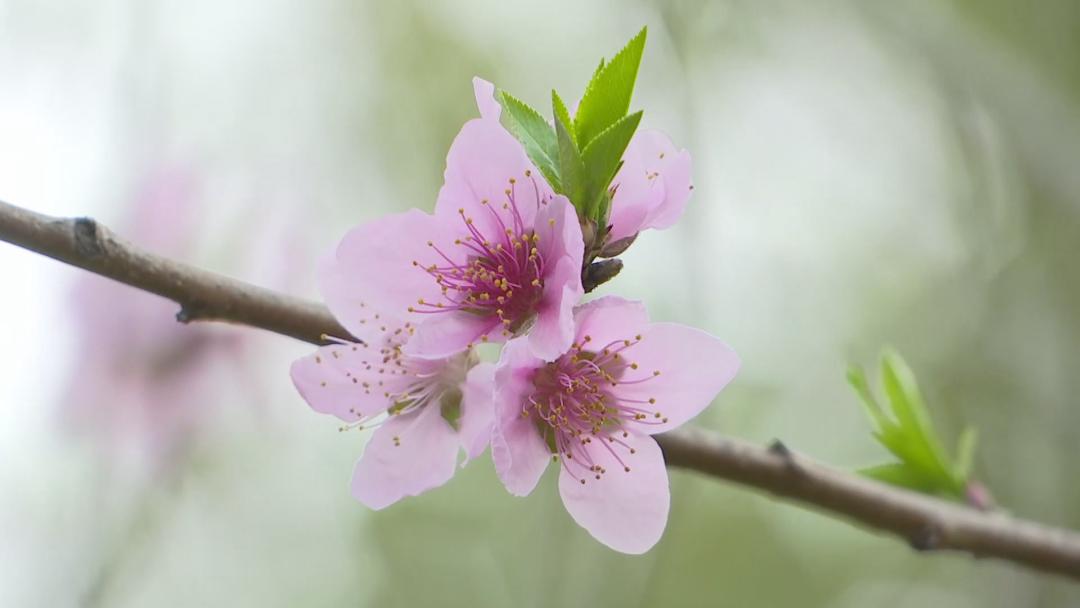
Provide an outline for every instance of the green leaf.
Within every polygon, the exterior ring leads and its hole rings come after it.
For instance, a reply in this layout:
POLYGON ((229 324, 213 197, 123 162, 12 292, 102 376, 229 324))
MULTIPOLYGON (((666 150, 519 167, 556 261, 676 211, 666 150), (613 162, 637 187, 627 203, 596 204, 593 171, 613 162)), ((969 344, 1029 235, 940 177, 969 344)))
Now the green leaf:
POLYGON ((866 468, 858 471, 861 475, 889 484, 906 488, 925 493, 936 493, 938 488, 934 480, 928 479, 917 470, 902 463, 891 463, 866 468))
POLYGON ((970 477, 974 459, 974 453, 977 442, 977 433, 973 427, 966 427, 958 439, 957 450, 957 456, 954 471, 954 475, 958 484, 962 487, 966 485, 970 477))
POLYGON ((610 183, 621 164, 623 155, 641 120, 642 112, 640 111, 619 120, 599 134, 581 151, 588 179, 588 197, 586 215, 601 224, 604 219, 596 213, 603 210, 602 199, 606 194, 610 183))
POLYGON ((583 213, 583 205, 586 197, 587 189, 587 174, 581 154, 573 137, 569 123, 569 116, 565 104, 553 89, 552 94, 553 111, 555 116, 555 128, 558 146, 559 170, 563 192, 570 200, 578 210, 579 216, 583 213))
POLYGON ((576 146, 576 137, 571 127, 572 123, 567 107, 555 90, 552 90, 552 98, 554 121, 556 124, 556 133, 559 122, 565 127, 570 137, 571 141, 574 141, 576 146))
POLYGON ((522 101, 505 91, 499 91, 497 98, 504 109, 502 120, 504 125, 523 145, 529 157, 556 191, 562 191, 557 169, 558 146, 554 129, 537 111, 522 101))
POLYGON ((920 393, 913 373, 900 356, 894 350, 886 349, 881 357, 881 387, 889 399, 892 411, 900 425, 904 430, 911 456, 918 459, 923 467, 934 471, 944 478, 951 477, 951 471, 948 465, 948 458, 932 428, 928 413, 920 393))
POLYGON ((848 370, 848 381, 854 389, 874 427, 873 436, 897 458, 899 462, 867 469, 861 473, 888 483, 963 500, 971 471, 976 438, 973 429, 965 429, 958 441, 956 462, 951 460, 933 425, 912 371, 895 351, 887 349, 882 352, 880 388, 888 403, 888 409, 883 409, 873 394, 862 370, 854 367, 848 370))
POLYGON ((877 433, 882 433, 888 428, 894 426, 891 420, 887 418, 877 402, 870 389, 863 370, 855 365, 848 368, 847 377, 848 383, 855 391, 859 399, 860 404, 871 420, 877 433))
POLYGON ((573 123, 573 128, 578 142, 587 145, 602 132, 627 114, 646 39, 647 28, 643 28, 634 38, 607 63, 602 62, 587 87, 576 112, 573 123))

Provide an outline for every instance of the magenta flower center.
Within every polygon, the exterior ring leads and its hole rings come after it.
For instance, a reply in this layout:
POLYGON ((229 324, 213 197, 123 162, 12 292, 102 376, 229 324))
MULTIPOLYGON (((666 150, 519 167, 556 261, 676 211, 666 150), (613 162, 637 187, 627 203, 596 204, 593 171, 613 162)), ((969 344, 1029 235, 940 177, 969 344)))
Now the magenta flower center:
POLYGON ((571 350, 556 360, 537 369, 532 377, 533 391, 522 404, 522 417, 532 418, 557 460, 561 457, 563 467, 584 485, 588 476, 599 479, 608 471, 593 458, 594 450, 607 450, 627 473, 631 470, 628 457, 636 452, 625 441, 635 425, 647 426, 666 423, 668 419, 656 408, 656 398, 636 399, 617 395, 620 386, 639 384, 659 375, 659 371, 640 373, 638 364, 627 359, 628 351, 643 340, 639 334, 632 339, 613 342, 596 351, 584 349, 592 339, 586 335, 581 343, 572 345, 571 350))
POLYGON ((419 298, 417 305, 409 308, 409 312, 430 313, 461 311, 480 316, 497 318, 501 323, 503 336, 508 337, 527 329, 534 317, 543 293, 545 270, 545 259, 538 246, 541 236, 531 227, 527 226, 515 201, 515 179, 510 179, 510 187, 505 191, 506 201, 499 205, 492 204, 486 199, 481 202, 493 221, 487 224, 486 235, 463 209, 458 210, 468 234, 454 241, 450 247, 428 241, 428 245, 437 253, 438 261, 425 266, 414 260, 413 265, 424 269, 440 287, 441 299, 433 303, 419 298))

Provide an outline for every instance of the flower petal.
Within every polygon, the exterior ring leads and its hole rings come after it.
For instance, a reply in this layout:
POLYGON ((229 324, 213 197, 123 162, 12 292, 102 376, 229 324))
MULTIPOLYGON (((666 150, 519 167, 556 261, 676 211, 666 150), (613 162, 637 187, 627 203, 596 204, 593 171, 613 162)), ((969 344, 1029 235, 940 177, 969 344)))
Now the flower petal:
POLYGON ((623 441, 627 446, 612 446, 619 455, 619 459, 601 443, 592 447, 590 453, 594 463, 607 470, 598 478, 577 474, 568 466, 563 467, 559 480, 559 489, 563 502, 573 519, 599 541, 617 551, 632 554, 643 553, 653 547, 660 538, 666 525, 670 499, 667 473, 662 452, 655 440, 648 436, 632 434, 623 441), (626 447, 634 449, 636 453, 628 455, 626 447), (624 463, 631 471, 624 471, 624 463))
POLYGON ((580 266, 565 258, 559 261, 554 271, 545 284, 545 294, 537 314, 536 322, 527 335, 528 344, 533 354, 546 361, 553 361, 568 350, 574 338, 573 308, 583 295, 580 285, 580 266))
POLYGON ((579 306, 575 310, 574 319, 576 327, 575 341, 581 344, 585 342, 586 335, 589 339, 589 350, 600 350, 612 343, 634 338, 649 327, 649 317, 645 306, 642 302, 628 300, 615 296, 604 296, 579 306))
POLYGON ((613 200, 609 224, 613 225, 607 240, 613 241, 630 236, 647 228, 663 229, 671 226, 677 221, 683 212, 691 191, 691 173, 692 163, 689 153, 684 150, 677 150, 668 137, 656 130, 644 130, 637 133, 631 141, 623 157, 624 164, 613 182, 618 186, 613 200))
POLYGON ((352 493, 355 498, 370 508, 377 510, 390 505, 405 497, 418 495, 430 489, 441 486, 454 475, 459 444, 457 433, 443 417, 438 407, 424 407, 420 411, 391 417, 374 433, 355 469, 352 481, 352 493))
POLYGON ((519 496, 526 496, 534 489, 551 458, 551 452, 543 440, 533 420, 521 416, 523 400, 531 393, 531 375, 544 362, 531 354, 525 340, 517 339, 509 342, 504 348, 495 372, 495 424, 492 436, 492 458, 498 475, 510 493, 519 496))
POLYGON ((479 112, 483 119, 499 121, 501 113, 501 106, 494 97, 495 89, 494 84, 475 76, 473 80, 474 93, 479 112))
POLYGON ((466 452, 467 460, 480 456, 490 443, 494 418, 494 386, 495 364, 485 362, 477 365, 470 370, 462 387, 462 410, 459 429, 460 441, 466 452))
POLYGON ((307 403, 317 412, 333 415, 345 421, 355 421, 362 417, 375 415, 387 409, 390 404, 385 396, 386 392, 397 392, 403 390, 409 381, 407 376, 379 374, 381 360, 378 356, 372 357, 370 349, 363 344, 350 345, 333 345, 321 347, 314 353, 293 362, 290 372, 294 384, 307 403))
POLYGON ((558 196, 540 210, 537 217, 537 232, 541 237, 539 246, 547 266, 553 269, 546 272, 543 299, 538 307, 536 323, 527 336, 534 355, 550 362, 568 350, 574 338, 573 308, 585 294, 580 280, 584 245, 576 213, 566 197, 558 196))
POLYGON ((701 330, 673 323, 655 323, 643 332, 642 342, 625 351, 626 358, 640 366, 636 371, 627 370, 624 380, 643 379, 638 384, 621 384, 611 390, 616 398, 628 398, 641 401, 655 398, 657 402, 649 407, 669 420, 665 423, 639 427, 651 434, 664 432, 679 426, 699 414, 734 377, 740 366, 740 361, 736 353, 722 341, 701 330), (652 376, 656 370, 661 374, 652 376))
POLYGON ((512 215, 501 206, 509 201, 508 189, 512 192, 516 206, 525 226, 532 226, 540 202, 552 196, 550 188, 538 175, 520 143, 495 120, 475 119, 467 122, 454 140, 448 153, 444 182, 436 200, 435 213, 445 222, 456 222, 455 226, 462 224, 458 216, 461 209, 486 238, 493 239, 502 234, 512 215), (496 218, 496 213, 502 218, 502 224, 496 218))
POLYGON ((417 326, 415 334, 404 346, 403 352, 408 356, 430 359, 444 358, 459 352, 481 341, 481 337, 487 335, 492 342, 502 342, 501 332, 494 330, 501 327, 497 317, 485 317, 458 311, 448 311, 426 314, 426 318, 417 326))
MULTIPOLYGON (((584 253, 584 244, 580 224, 574 207, 566 197, 558 194, 547 201, 536 214, 535 229, 540 238, 538 248, 546 261, 553 262, 564 257, 568 258, 580 269, 584 253)), ((580 279, 576 282, 580 289, 580 279)))
POLYGON ((441 290, 435 280, 425 271, 424 266, 441 260, 428 243, 448 243, 457 237, 443 221, 413 208, 406 212, 387 216, 352 229, 342 239, 333 257, 321 273, 321 290, 332 313, 351 332, 363 334, 371 331, 365 325, 372 323, 376 312, 398 318, 413 319, 407 311, 422 297, 434 302, 441 299, 441 290))

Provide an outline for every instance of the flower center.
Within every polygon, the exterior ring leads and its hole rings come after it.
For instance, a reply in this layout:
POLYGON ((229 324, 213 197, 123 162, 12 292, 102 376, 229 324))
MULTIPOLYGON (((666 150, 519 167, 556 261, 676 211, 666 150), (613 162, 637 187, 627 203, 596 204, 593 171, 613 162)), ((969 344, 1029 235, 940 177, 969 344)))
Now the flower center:
POLYGON ((413 265, 424 269, 441 288, 441 300, 432 303, 421 298, 408 312, 429 313, 460 311, 484 317, 497 317, 501 323, 503 336, 508 337, 526 329, 535 316, 537 306, 543 295, 545 265, 544 258, 538 247, 541 236, 525 224, 515 200, 515 179, 510 179, 510 188, 505 190, 506 201, 496 206, 485 199, 480 203, 490 212, 493 221, 486 227, 490 234, 485 234, 463 208, 457 211, 469 234, 454 241, 452 249, 429 241, 428 245, 436 252, 440 261, 424 266, 413 260, 413 265))
MULTIPOLYGON (((340 427, 339 431, 368 429, 377 427, 389 417, 407 414, 430 405, 440 407, 446 420, 456 428, 460 416, 461 386, 470 368, 479 361, 474 351, 469 349, 445 359, 431 360, 408 357, 401 350, 414 328, 410 322, 400 327, 380 326, 382 337, 371 344, 340 339, 327 336, 323 338, 337 343, 341 350, 348 349, 366 354, 359 360, 356 368, 344 371, 344 375, 370 395, 381 393, 387 404, 385 414, 365 415, 353 407, 348 411, 357 419, 340 427)), ((330 349, 330 356, 338 360, 341 356, 338 349, 330 349)), ((380 315, 376 313, 370 321, 380 322, 380 315)), ((316 363, 322 363, 321 357, 316 357, 316 363)))
POLYGON ((535 371, 532 379, 533 391, 522 405, 522 416, 533 419, 556 459, 561 455, 563 467, 584 485, 589 475, 598 480, 608 471, 592 456, 592 450, 606 449, 627 473, 631 470, 626 457, 635 453, 635 449, 626 443, 632 425, 653 425, 665 423, 669 420, 655 408, 656 398, 636 399, 616 395, 619 386, 637 384, 647 381, 661 373, 657 370, 643 377, 637 377, 638 364, 626 358, 627 351, 643 340, 639 334, 632 339, 612 342, 598 350, 586 350, 591 337, 585 336, 581 344, 573 344, 570 351, 535 371))

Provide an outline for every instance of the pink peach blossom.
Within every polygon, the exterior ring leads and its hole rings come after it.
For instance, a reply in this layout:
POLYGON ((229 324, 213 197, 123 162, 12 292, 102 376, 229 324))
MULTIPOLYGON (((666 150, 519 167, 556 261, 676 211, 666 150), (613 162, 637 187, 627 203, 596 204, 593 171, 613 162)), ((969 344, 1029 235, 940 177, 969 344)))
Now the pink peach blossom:
MULTIPOLYGON (((489 363, 477 364, 474 353, 466 349, 443 359, 427 359, 405 355, 404 346, 412 338, 415 325, 372 312, 364 316, 353 316, 364 342, 346 341, 319 348, 316 352, 293 363, 290 374, 297 389, 315 411, 336 416, 347 423, 341 430, 369 427, 377 427, 356 467, 352 481, 352 495, 371 509, 382 509, 405 497, 415 496, 446 483, 453 475, 461 448, 469 460, 481 454, 489 442, 493 415, 491 402, 494 366, 489 363)), ((324 280, 324 291, 333 294, 334 286, 324 280)), ((323 277, 334 277, 332 267, 323 277)))
POLYGON ((510 492, 521 497, 532 492, 551 459, 560 462, 559 490, 565 506, 575 521, 606 546, 625 553, 644 553, 658 541, 666 524, 669 505, 668 481, 663 455, 651 435, 676 428, 700 413, 735 375, 740 360, 728 346, 703 331, 672 323, 650 323, 643 304, 606 296, 575 308, 575 340, 567 351, 550 363, 536 358, 519 339, 505 345, 495 373, 495 424, 492 437, 492 455, 499 477, 510 492))
POLYGON ((406 355, 417 357, 446 358, 480 342, 501 342, 524 333, 532 353, 549 360, 564 352, 572 340, 572 308, 583 294, 580 276, 584 245, 575 210, 565 197, 554 195, 528 159, 520 144, 491 117, 498 107, 480 105, 486 117, 467 122, 453 142, 448 156, 444 182, 431 215, 415 209, 363 224, 347 233, 334 253, 334 262, 344 277, 326 302, 344 326, 355 334, 359 328, 360 302, 393 316, 409 319, 415 326, 415 337, 404 346, 406 355))
POLYGON ((616 241, 633 235, 645 229, 664 229, 673 225, 681 217, 692 190, 691 175, 692 164, 688 151, 677 149, 666 135, 656 130, 642 130, 635 134, 623 155, 623 165, 612 182, 613 195, 608 223, 610 230, 607 237, 608 242, 616 241))

